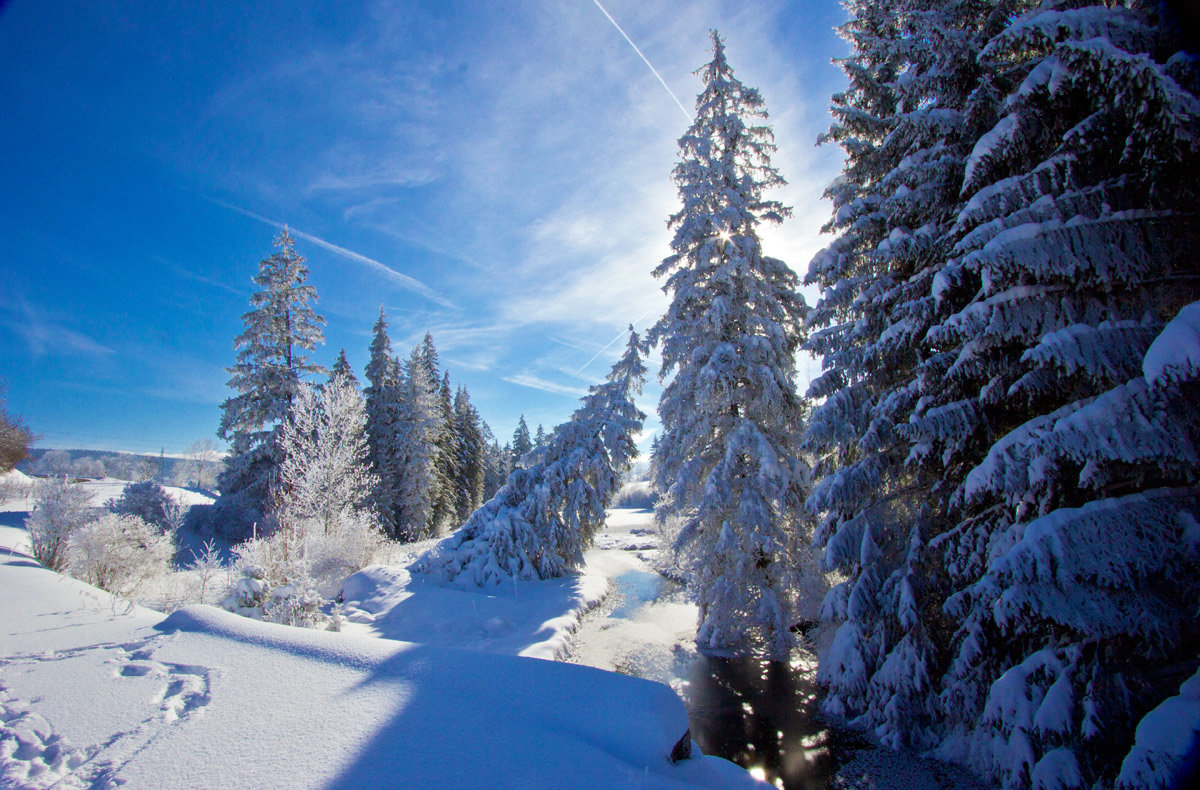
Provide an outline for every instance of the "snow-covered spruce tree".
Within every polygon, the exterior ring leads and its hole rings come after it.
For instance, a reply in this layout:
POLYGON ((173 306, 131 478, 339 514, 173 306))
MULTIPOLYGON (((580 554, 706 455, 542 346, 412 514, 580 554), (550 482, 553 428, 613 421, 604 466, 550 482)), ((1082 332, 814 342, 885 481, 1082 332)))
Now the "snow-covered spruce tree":
POLYGON ((375 486, 370 496, 370 504, 381 520, 385 531, 392 537, 398 537, 399 533, 396 513, 399 487, 398 434, 403 406, 403 393, 401 383, 401 368, 395 357, 387 331, 386 314, 381 306, 379 318, 374 325, 369 359, 365 372, 368 385, 365 389, 366 436, 369 462, 375 477, 375 486))
POLYGON ((591 387, 569 421, 555 429, 545 449, 528 468, 515 468, 497 494, 476 511, 460 530, 446 539, 420 561, 418 569, 439 581, 464 586, 490 586, 516 579, 528 580, 558 577, 578 567, 605 518, 605 509, 620 488, 622 475, 628 470, 637 452, 634 438, 645 418, 633 401, 643 388, 645 346, 633 329, 624 355, 611 370, 605 384, 591 387))
POLYGON ((437 391, 437 416, 438 432, 435 443, 437 450, 438 495, 435 504, 430 532, 434 535, 443 534, 450 529, 460 526, 462 522, 457 518, 459 506, 459 493, 462 474, 460 467, 460 449, 456 430, 455 415, 449 375, 447 371, 442 377, 440 386, 437 391))
POLYGON ((336 376, 322 389, 303 384, 298 390, 282 429, 280 441, 283 459, 277 480, 278 494, 274 499, 285 507, 290 519, 313 521, 322 534, 329 535, 336 531, 341 516, 368 508, 371 493, 377 486, 369 462, 365 428, 365 410, 362 397, 357 388, 346 377, 336 376))
POLYGON ((452 401, 448 378, 440 369, 439 356, 431 334, 426 333, 417 349, 420 358, 425 368, 424 380, 428 381, 433 407, 430 440, 432 444, 433 470, 429 521, 422 534, 433 535, 441 533, 455 517, 455 487, 457 454, 454 444, 452 401))
POLYGON ((484 440, 486 445, 485 460, 485 472, 482 501, 486 501, 492 498, 504 483, 510 471, 508 461, 510 453, 504 448, 500 446, 489 426, 484 422, 484 440))
POLYGON ((808 395, 817 401, 805 437, 805 446, 817 456, 816 483, 807 505, 822 518, 814 536, 825 567, 846 577, 826 596, 821 615, 840 624, 818 676, 828 689, 824 708, 877 735, 887 746, 928 746, 938 742, 936 700, 931 690, 940 668, 942 578, 927 542, 946 527, 944 469, 914 450, 909 421, 924 392, 919 372, 928 355, 921 342, 929 329, 949 314, 949 307, 933 298, 933 285, 951 253, 947 234, 962 203, 959 193, 967 157, 977 136, 994 121, 994 103, 974 58, 985 42, 1002 27, 1015 4, 903 0, 864 2, 849 3, 850 19, 839 31, 856 51, 840 63, 849 80, 849 89, 832 97, 834 122, 821 141, 838 143, 847 153, 843 173, 825 192, 834 203, 834 217, 824 228, 839 237, 812 260, 805 282, 822 286, 823 296, 808 316, 808 350, 823 357, 824 373, 811 383, 808 395))
POLYGON ((454 422, 455 444, 458 454, 456 466, 458 476, 456 484, 456 524, 462 525, 483 502, 486 468, 486 450, 482 420, 471 402, 466 387, 459 386, 454 401, 454 422))
POLYGON ((341 348, 334 364, 330 369, 329 380, 331 382, 339 377, 350 383, 353 388, 360 389, 361 385, 350 364, 346 356, 345 349, 341 348))
POLYGON ((942 682, 941 704, 951 736, 942 751, 1005 786, 1088 786, 1112 782, 1140 717, 1175 692, 1196 666, 1200 643, 1195 604, 1200 570, 1194 545, 1199 468, 1193 380, 1163 380, 1158 361, 1193 346, 1183 305, 1200 297, 1194 251, 1199 241, 1200 106, 1196 62, 1173 46, 1152 3, 1044 3, 1016 18, 984 47, 978 60, 994 88, 1002 90, 998 121, 977 142, 964 170, 964 203, 952 230, 953 254, 933 287, 936 298, 956 309, 925 337, 931 354, 921 375, 930 382, 911 422, 919 454, 941 464, 954 491, 955 527, 931 543, 956 591, 944 610, 958 628, 956 653, 942 682))
POLYGON ((510 454, 510 467, 515 468, 521 466, 521 461, 534 447, 528 427, 523 414, 519 418, 519 424, 514 431, 510 454))
POLYGON ((425 354, 417 346, 404 366, 402 384, 402 409, 395 436, 394 456, 397 467, 395 510, 396 538, 411 541, 433 536, 435 527, 434 514, 442 482, 437 465, 438 449, 436 442, 441 426, 441 418, 436 387, 430 382, 425 354))
POLYGON ((713 31, 713 60, 700 70, 705 87, 697 100, 696 120, 679 141, 681 159, 673 174, 683 206, 671 219, 673 253, 654 270, 673 299, 667 311, 651 331, 650 340, 663 348, 662 378, 669 378, 658 406, 663 426, 655 483, 663 494, 658 515, 682 521, 676 547, 684 556, 699 606, 697 642, 703 649, 744 652, 761 648, 773 657, 784 658, 796 642, 790 627, 800 619, 801 587, 817 585, 817 575, 808 557, 808 519, 803 509, 807 473, 798 445, 805 410, 794 385, 794 357, 801 340, 804 303, 796 291, 797 276, 784 262, 763 255, 757 230, 761 222, 780 222, 791 211, 762 193, 785 182, 769 162, 774 146, 770 127, 756 124, 767 116, 760 93, 736 80, 726 60, 723 40, 713 31))
POLYGON ((323 341, 323 318, 315 313, 310 303, 317 299, 316 288, 306 283, 308 272, 304 259, 295 250, 293 239, 285 228, 273 242, 279 251, 261 261, 254 282, 260 289, 251 296, 252 309, 242 316, 244 330, 235 340, 238 361, 230 369, 229 386, 238 393, 224 402, 218 436, 231 443, 230 452, 218 481, 223 522, 247 529, 265 510, 269 489, 281 459, 277 443, 279 427, 304 376, 326 372, 323 367, 310 361, 304 354, 323 341))

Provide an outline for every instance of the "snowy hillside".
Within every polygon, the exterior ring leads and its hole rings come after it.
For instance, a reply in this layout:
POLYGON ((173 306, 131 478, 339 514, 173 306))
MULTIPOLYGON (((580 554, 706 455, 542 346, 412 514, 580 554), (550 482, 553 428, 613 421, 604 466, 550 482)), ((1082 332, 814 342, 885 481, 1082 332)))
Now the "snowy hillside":
POLYGON ((327 787, 398 785, 421 787, 719 787, 756 786, 747 773, 723 760, 699 756, 673 764, 668 757, 689 726, 682 702, 666 686, 574 665, 254 622, 210 607, 189 607, 168 617, 140 607, 128 612, 104 592, 41 568, 29 557, 26 534, 9 511, 0 532, 0 765, 0 784, 6 787, 327 787))

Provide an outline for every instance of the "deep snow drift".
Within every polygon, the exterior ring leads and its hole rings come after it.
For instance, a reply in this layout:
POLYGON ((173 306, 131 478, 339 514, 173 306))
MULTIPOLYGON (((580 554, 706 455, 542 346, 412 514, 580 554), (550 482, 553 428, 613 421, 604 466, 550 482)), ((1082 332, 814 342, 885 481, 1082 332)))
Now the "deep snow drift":
MULTIPOLYGON (((0 785, 19 787, 343 787, 400 785, 419 787, 757 787, 748 774, 724 760, 702 756, 672 764, 668 756, 688 726, 682 701, 665 686, 588 668, 528 658, 259 623, 209 607, 190 607, 168 617, 140 607, 128 611, 104 592, 41 568, 29 557, 26 534, 9 511, 0 534, 0 785)), ((479 613, 500 632, 504 614, 479 613)), ((547 652, 558 648, 534 637, 526 646, 547 652)), ((519 652, 520 636, 512 635, 505 652, 519 652)), ((563 632, 549 624, 550 636, 563 632)))

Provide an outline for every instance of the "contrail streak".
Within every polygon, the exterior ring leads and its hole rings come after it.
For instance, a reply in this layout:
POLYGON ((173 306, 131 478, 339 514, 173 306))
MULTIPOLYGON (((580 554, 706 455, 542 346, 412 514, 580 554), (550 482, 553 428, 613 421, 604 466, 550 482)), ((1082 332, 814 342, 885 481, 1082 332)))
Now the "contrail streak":
MULTIPOLYGON (((626 334, 630 330, 624 330, 611 340, 598 352, 578 369, 572 376, 578 377, 580 373, 626 334)), ((648 315, 654 308, 650 308, 632 322, 631 326, 635 325, 648 315)))
POLYGON ((692 119, 692 115, 680 101, 670 88, 661 75, 613 17, 598 0, 593 0, 594 4, 599 8, 608 20, 623 37, 636 53, 643 61, 674 101, 683 114, 686 120, 690 123, 692 119))
POLYGON ((297 229, 275 221, 240 207, 211 198, 204 198, 211 202, 271 226, 282 229, 286 227, 294 235, 341 256, 354 261, 383 274, 400 286, 445 307, 455 309, 454 305, 422 282, 412 277, 399 272, 376 260, 297 229))

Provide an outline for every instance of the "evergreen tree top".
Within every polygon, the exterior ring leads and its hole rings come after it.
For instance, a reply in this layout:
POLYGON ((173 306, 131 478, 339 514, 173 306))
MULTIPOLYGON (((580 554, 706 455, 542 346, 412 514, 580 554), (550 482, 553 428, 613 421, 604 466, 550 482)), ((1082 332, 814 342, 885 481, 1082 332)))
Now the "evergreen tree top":
POLYGON ((439 356, 431 334, 427 332, 424 337, 419 347, 421 356, 424 362, 429 380, 436 387, 441 378, 439 363, 439 356))
POLYGON ((330 372, 330 382, 340 379, 348 383, 356 390, 360 388, 360 383, 347 359, 345 349, 341 348, 330 372))
POLYGON ((261 288, 250 297, 252 309, 242 315, 243 331, 235 338, 236 364, 228 369, 231 375, 228 385, 239 394, 222 403, 223 415, 218 435, 225 438, 238 434, 247 435, 282 420, 302 378, 307 375, 326 373, 325 367, 312 362, 301 352, 324 342, 322 329, 325 319, 316 313, 310 303, 317 299, 316 289, 306 282, 308 271, 303 258, 296 252, 293 239, 285 228, 273 242, 279 250, 259 262, 259 272, 252 280, 261 288))
POLYGON ((366 377, 372 388, 378 388, 394 383, 399 367, 395 360, 391 343, 387 333, 387 322, 384 309, 381 305, 379 317, 373 327, 373 336, 370 348, 370 357, 365 372, 366 377))

